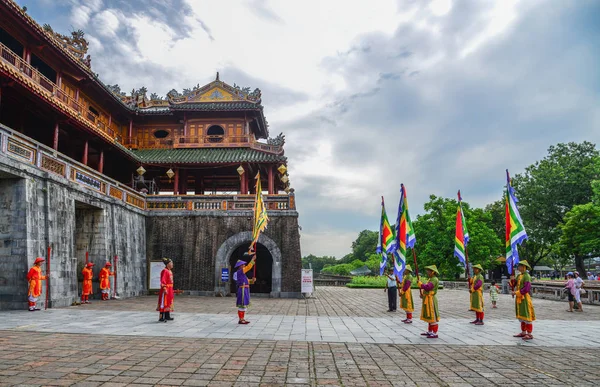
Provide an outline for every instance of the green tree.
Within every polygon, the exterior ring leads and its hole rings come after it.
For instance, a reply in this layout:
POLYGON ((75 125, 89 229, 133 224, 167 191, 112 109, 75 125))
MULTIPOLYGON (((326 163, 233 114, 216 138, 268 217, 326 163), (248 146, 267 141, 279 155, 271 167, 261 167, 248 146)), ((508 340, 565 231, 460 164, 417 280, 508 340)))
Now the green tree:
POLYGON ((558 243, 558 250, 565 255, 574 257, 577 271, 581 274, 585 273, 584 259, 594 257, 600 255, 600 181, 596 180, 591 185, 594 193, 591 202, 585 204, 573 206, 571 210, 566 213, 564 217, 564 221, 559 226, 562 231, 562 234, 558 243))
MULTIPOLYGON (((421 268, 427 265, 436 264, 443 276, 454 278, 464 271, 459 265, 459 260, 454 255, 454 245, 456 221, 456 216, 458 204, 457 200, 441 198, 431 194, 429 202, 424 204, 425 214, 418 216, 414 223, 417 240, 418 263, 421 268)), ((502 253, 502 243, 491 226, 492 218, 491 214, 481 209, 471 209, 467 203, 463 201, 463 209, 466 219, 470 237, 470 242, 468 246, 469 261, 474 264, 478 263, 487 268, 492 267, 496 258, 502 253)))
POLYGON ((522 259, 527 259, 533 267, 550 254, 553 250, 553 246, 559 241, 562 231, 558 226, 563 220, 566 213, 576 205, 589 203, 592 196, 591 181, 598 178, 600 174, 599 154, 594 144, 588 142, 578 143, 567 143, 549 147, 547 157, 526 168, 525 174, 516 175, 513 182, 519 201, 519 209, 525 225, 529 240, 519 247, 519 252, 522 259))
POLYGON ((363 230, 359 234, 356 240, 352 244, 352 254, 354 258, 362 261, 366 261, 371 254, 376 250, 377 245, 378 233, 377 231, 363 230))
POLYGON ((340 262, 334 257, 329 257, 327 256, 319 257, 311 254, 302 258, 302 264, 303 268, 308 268, 312 266, 314 273, 318 273, 328 264, 332 266, 340 262))

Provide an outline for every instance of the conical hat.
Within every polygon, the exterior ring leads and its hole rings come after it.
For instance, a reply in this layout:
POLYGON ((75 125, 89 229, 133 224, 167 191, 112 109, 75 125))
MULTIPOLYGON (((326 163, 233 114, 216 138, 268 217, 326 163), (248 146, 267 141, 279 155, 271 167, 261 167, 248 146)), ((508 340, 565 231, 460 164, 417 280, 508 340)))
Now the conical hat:
POLYGON ((426 266, 425 268, 426 270, 430 270, 437 274, 439 274, 439 272, 436 265, 429 265, 431 266, 426 266))

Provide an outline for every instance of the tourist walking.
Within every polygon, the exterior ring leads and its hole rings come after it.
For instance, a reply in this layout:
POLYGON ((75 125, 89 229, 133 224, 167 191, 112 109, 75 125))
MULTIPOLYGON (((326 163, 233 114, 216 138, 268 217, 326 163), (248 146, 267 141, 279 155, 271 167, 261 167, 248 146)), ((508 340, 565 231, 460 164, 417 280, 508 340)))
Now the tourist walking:
POLYGON ((42 292, 42 280, 48 280, 46 276, 42 275, 41 267, 41 263, 46 259, 39 257, 35 259, 33 266, 30 269, 27 275, 28 285, 28 307, 29 311, 37 311, 41 310, 36 306, 37 301, 40 296, 42 292))
POLYGON ((497 308, 497 303, 499 296, 499 287, 497 286, 495 281, 493 281, 491 282, 490 291, 490 299, 492 303, 492 308, 497 308))
POLYGON ((392 270, 388 268, 386 271, 386 275, 387 283, 386 287, 384 288, 384 292, 387 292, 388 298, 388 312, 395 312, 397 309, 397 280, 395 275, 392 270))
MULTIPOLYGON (((250 322, 245 319, 245 314, 250 303, 250 296, 249 281, 246 275, 247 272, 254 266, 256 257, 254 252, 249 263, 243 260, 238 260, 234 268, 236 269, 235 278, 237 285, 237 292, 236 305, 238 309, 238 324, 247 324, 250 322)), ((244 253, 244 258, 250 257, 250 253, 244 253)))
POLYGON ((160 275, 160 285, 161 285, 159 293, 157 311, 159 311, 159 322, 167 322, 175 319, 170 314, 170 312, 174 311, 173 305, 174 301, 173 280, 173 276, 172 269, 174 265, 171 259, 167 258, 163 258, 162 260, 165 266, 160 275))
POLYGON ((414 306, 412 293, 411 289, 412 281, 412 269, 410 265, 406 265, 403 275, 403 279, 400 286, 399 290, 400 300, 400 306, 406 313, 406 319, 401 321, 408 324, 412 323, 412 314, 414 311, 414 306))
POLYGON ((106 262, 105 267, 101 269, 99 276, 100 285, 102 300, 110 300, 110 276, 114 276, 114 272, 110 271, 111 266, 112 266, 110 262, 106 262))
POLYGON ((578 307, 577 311, 579 312, 583 312, 582 308, 581 295, 581 294, 583 290, 584 282, 577 271, 575 271, 574 274, 574 282, 576 290, 575 295, 575 302, 577 303, 578 307))
POLYGON ((575 294, 577 291, 574 281, 574 276, 572 272, 568 272, 567 275, 567 280, 565 284, 565 288, 568 292, 568 296, 569 308, 566 312, 573 312, 574 302, 575 298, 575 294))
POLYGON ((518 267, 519 274, 516 278, 512 294, 515 298, 515 304, 516 318, 521 322, 521 332, 513 336, 515 337, 519 337, 525 340, 529 340, 533 339, 532 330, 533 332, 533 321, 535 321, 535 313, 531 297, 529 293, 531 290, 531 277, 527 269, 531 270, 530 264, 525 260, 519 262, 518 267))
POLYGON ((473 266, 474 275, 471 279, 470 288, 470 310, 475 312, 476 316, 475 320, 470 323, 478 325, 484 325, 483 318, 484 320, 484 305, 483 292, 484 278, 482 274, 483 268, 479 263, 473 266))
POLYGON ((420 319, 428 323, 428 332, 420 334, 429 338, 438 338, 438 324, 440 319, 437 296, 437 292, 439 284, 439 280, 436 276, 439 272, 435 264, 430 266, 425 267, 428 278, 427 283, 418 282, 418 286, 422 291, 422 307, 420 319))
POLYGON ((82 271, 83 277, 81 304, 87 304, 92 303, 89 301, 89 297, 93 292, 92 281, 93 277, 93 273, 92 268, 95 264, 91 262, 88 262, 82 271))

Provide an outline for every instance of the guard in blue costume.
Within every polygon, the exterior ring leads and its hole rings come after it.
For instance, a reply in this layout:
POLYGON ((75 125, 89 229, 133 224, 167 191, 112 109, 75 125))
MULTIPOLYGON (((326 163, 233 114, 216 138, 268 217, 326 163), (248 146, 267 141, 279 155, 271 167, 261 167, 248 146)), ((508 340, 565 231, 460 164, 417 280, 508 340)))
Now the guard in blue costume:
MULTIPOLYGON (((236 269, 235 278, 237 285, 237 298, 236 303, 238 310, 238 315, 239 319, 238 324, 247 324, 250 322, 244 319, 247 308, 250 303, 250 290, 249 288, 250 282, 246 275, 247 272, 251 270, 255 263, 256 255, 252 253, 252 258, 248 264, 242 260, 238 260, 234 268, 236 269)), ((249 257, 250 253, 244 253, 244 258, 249 257)))

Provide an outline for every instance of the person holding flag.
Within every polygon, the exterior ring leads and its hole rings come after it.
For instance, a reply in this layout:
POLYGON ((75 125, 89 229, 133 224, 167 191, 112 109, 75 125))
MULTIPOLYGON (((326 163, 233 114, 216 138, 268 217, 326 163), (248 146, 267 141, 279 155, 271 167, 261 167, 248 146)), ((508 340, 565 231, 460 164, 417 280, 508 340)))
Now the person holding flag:
POLYGON ((254 254, 244 253, 244 258, 248 258, 252 256, 251 260, 248 263, 244 260, 238 260, 233 268, 236 269, 235 277, 237 288, 237 292, 236 305, 238 309, 238 317, 239 319, 238 324, 249 324, 249 321, 245 320, 245 314, 250 303, 250 297, 249 280, 246 275, 247 272, 251 270, 255 263, 256 255, 254 254))
POLYGON ((530 295, 531 287, 531 277, 528 271, 531 267, 526 260, 524 260, 519 262, 518 267, 519 274, 516 278, 516 287, 512 294, 515 299, 515 304, 516 318, 520 321, 521 327, 521 332, 513 336, 515 337, 519 337, 525 340, 529 340, 533 339, 532 333, 533 329, 533 322, 536 318, 532 300, 530 295))
POLYGON ((408 324, 412 323, 412 314, 414 311, 414 306, 411 288, 412 280, 412 268, 408 263, 405 267, 404 273, 402 281, 398 290, 400 298, 400 306, 406 313, 406 319, 400 321, 404 323, 408 324))
POLYGON ((505 200, 506 240, 505 238, 506 254, 506 263, 508 271, 511 277, 510 284, 515 302, 517 319, 521 322, 521 333, 514 336, 529 340, 533 338, 531 332, 533 328, 532 321, 535 320, 535 316, 529 293, 531 286, 529 273, 525 273, 527 268, 531 269, 526 261, 520 262, 517 248, 524 240, 528 239, 517 205, 518 201, 515 195, 508 170, 506 170, 507 184, 506 182, 505 200), (521 274, 514 279, 513 267, 518 267, 521 274), (520 313, 519 308, 523 308, 520 313))
POLYGON ((476 312, 476 319, 470 323, 476 325, 484 325, 483 318, 484 320, 484 303, 483 292, 484 278, 482 274, 483 270, 482 266, 479 263, 473 266, 475 276, 471 279, 470 290, 470 310, 476 312))
POLYGON ((420 319, 428 323, 428 331, 420 335, 425 336, 428 338, 438 338, 438 324, 440 320, 440 316, 438 307, 437 292, 439 284, 439 279, 435 276, 440 275, 436 265, 431 265, 426 267, 425 267, 428 277, 428 281, 424 284, 420 281, 418 281, 418 285, 422 290, 422 307, 420 319))

